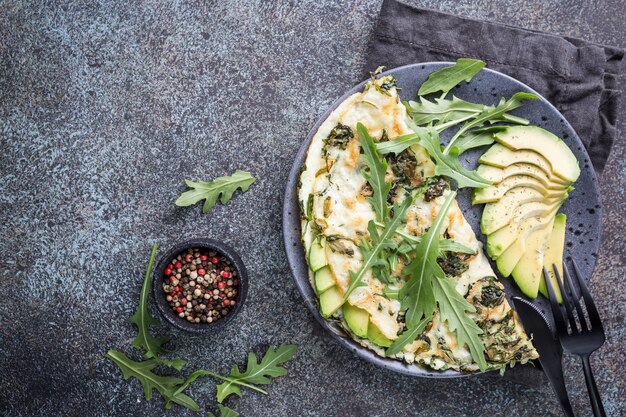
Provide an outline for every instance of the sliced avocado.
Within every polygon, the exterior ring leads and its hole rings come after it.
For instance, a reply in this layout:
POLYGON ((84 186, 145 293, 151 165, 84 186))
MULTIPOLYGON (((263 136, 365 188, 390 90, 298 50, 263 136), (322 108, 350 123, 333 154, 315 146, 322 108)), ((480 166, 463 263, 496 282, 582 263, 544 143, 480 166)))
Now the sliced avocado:
POLYGON ((546 189, 540 181, 532 177, 524 175, 518 175, 520 176, 508 177, 501 182, 487 187, 474 190, 472 198, 472 204, 479 204, 495 202, 499 200, 510 190, 517 187, 525 187, 532 188, 542 193, 547 198, 559 197, 569 190, 568 186, 563 185, 563 187, 558 189, 546 189))
POLYGON ((524 175, 532 177, 539 181, 548 189, 562 189, 564 185, 571 185, 568 183, 564 183, 562 179, 557 179, 556 181, 552 180, 559 177, 553 177, 551 173, 547 173, 537 166, 529 163, 517 163, 504 168, 500 168, 482 164, 477 167, 477 172, 481 177, 497 184, 507 178, 520 175, 524 175))
POLYGON ((315 287, 318 294, 322 293, 331 287, 335 285, 335 280, 333 274, 328 266, 325 266, 315 272, 315 287))
POLYGON ((314 272, 322 268, 328 264, 327 259, 325 253, 325 240, 322 236, 312 242, 309 253, 309 265, 312 271, 314 272))
POLYGON ((346 322, 352 331, 355 335, 362 338, 366 338, 368 334, 368 327, 370 319, 370 314, 365 310, 358 307, 353 306, 348 303, 345 303, 342 309, 344 318, 346 322))
MULTIPOLYGON (((562 303, 562 298, 555 273, 554 273, 553 264, 556 264, 560 276, 563 277, 563 269, 562 262, 566 229, 566 214, 560 213, 555 216, 554 224, 547 246, 544 256, 544 265, 549 275, 552 286, 555 292, 556 297, 559 303, 562 303)), ((548 295, 545 279, 540 279, 539 292, 548 298, 548 295)))
POLYGON ((483 219, 481 219, 481 229, 483 233, 488 235, 493 233, 512 222, 519 221, 519 219, 531 217, 542 217, 554 212, 554 207, 559 207, 566 198, 568 194, 565 194, 559 198, 545 199, 542 201, 536 201, 525 203, 516 207, 505 204, 500 204, 504 198, 494 203, 488 203, 483 213, 483 219), (487 206, 491 206, 488 210, 487 206))
POLYGON ((327 318, 331 316, 344 304, 343 295, 337 286, 332 286, 320 295, 320 311, 323 317, 327 318))
POLYGON ((498 270, 503 277, 508 277, 511 273, 524 253, 525 247, 524 240, 520 239, 516 239, 505 251, 496 258, 496 265, 498 270))
POLYGON ((560 205, 551 212, 544 216, 538 217, 523 217, 516 221, 511 222, 504 227, 487 236, 487 250, 489 255, 495 260, 517 240, 522 240, 526 249, 525 241, 532 231, 539 229, 545 228, 553 219, 556 212, 560 205))
POLYGON ((388 347, 392 345, 392 340, 388 339, 386 336, 381 333, 377 326, 372 323, 368 327, 367 338, 373 343, 379 346, 384 347, 388 347))
POLYGON ((508 277, 513 271, 526 252, 536 245, 536 241, 545 242, 551 231, 549 222, 545 227, 533 230, 526 239, 517 239, 497 258, 496 263, 499 271, 504 277, 508 277))
POLYGON ((503 145, 496 143, 487 150, 479 159, 479 163, 501 168, 505 168, 512 165, 521 163, 532 164, 540 168, 547 174, 553 172, 550 164, 544 157, 537 153, 532 151, 514 151, 503 145))
POLYGON ((552 216, 546 227, 534 231, 529 237, 526 242, 526 250, 511 273, 516 283, 524 294, 533 299, 536 298, 543 271, 544 255, 549 237, 553 228, 554 220, 552 216))
POLYGON ((568 146, 559 138, 550 132, 537 126, 513 126, 501 131, 497 132, 493 135, 496 141, 515 151, 522 150, 533 151, 543 156, 550 164, 552 173, 571 183, 575 182, 578 178, 580 174, 580 168, 576 158, 568 146))
POLYGON ((498 225, 504 221, 508 224, 508 216, 512 213, 514 209, 524 204, 534 202, 553 202, 555 198, 548 199, 540 192, 535 189, 527 187, 518 187, 510 190, 497 202, 487 203, 484 208, 481 219, 481 230, 483 234, 488 234, 500 228, 498 225))

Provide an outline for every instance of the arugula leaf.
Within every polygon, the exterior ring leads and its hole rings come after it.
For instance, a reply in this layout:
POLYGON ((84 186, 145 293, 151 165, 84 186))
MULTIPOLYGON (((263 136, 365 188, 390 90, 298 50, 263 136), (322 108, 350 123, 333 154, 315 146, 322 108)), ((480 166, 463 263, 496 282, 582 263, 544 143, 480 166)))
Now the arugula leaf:
MULTIPOLYGON (((475 254, 474 250, 451 239, 444 239, 439 241, 440 257, 445 252, 458 252, 468 254, 475 254)), ((403 247, 401 244, 398 250, 401 253, 406 253, 412 250, 416 250, 416 244, 419 244, 422 240, 423 236, 415 236, 407 233, 400 230, 396 230, 396 234, 400 236, 406 241, 402 242, 409 247, 403 247)), ((384 227, 383 223, 375 222, 376 226, 380 227, 384 227)))
POLYGON ((398 154, 411 146, 416 144, 420 144, 420 138, 417 134, 413 133, 396 137, 395 139, 389 141, 378 143, 376 145, 377 152, 381 155, 385 155, 391 153, 398 154))
POLYGON ((365 272, 378 262, 378 255, 382 250, 390 247, 391 238, 404 218, 405 213, 408 208, 413 202, 413 198, 408 197, 399 205, 394 206, 394 215, 392 219, 386 223, 384 229, 379 236, 374 220, 368 223, 368 230, 373 240, 373 245, 369 246, 360 246, 364 256, 362 265, 358 272, 350 271, 350 284, 344 295, 344 300, 347 300, 349 296, 356 288, 367 285, 361 281, 365 272))
POLYGON ((138 333, 133 341, 132 345, 137 348, 141 348, 145 349, 144 358, 147 359, 155 358, 163 364, 180 371, 184 367, 187 362, 180 358, 172 360, 159 357, 158 355, 170 352, 162 346, 169 341, 168 337, 155 338, 150 332, 150 326, 159 324, 158 320, 151 316, 147 308, 147 301, 149 297, 152 271, 157 248, 156 242, 153 246, 141 289, 139 302, 137 310, 127 321, 136 325, 138 333))
MULTIPOLYGON (((232 409, 221 404, 217 404, 220 411, 220 417, 238 417, 240 414, 236 411, 232 409)), ((211 412, 207 413, 209 417, 217 417, 211 412)))
MULTIPOLYGON (((166 337, 156 338, 152 336, 149 330, 150 326, 160 324, 157 320, 151 316, 147 308, 147 301, 150 293, 151 277, 153 266, 158 245, 155 243, 153 246, 141 289, 139 302, 137 310, 127 321, 136 325, 138 333, 132 344, 135 348, 144 348, 146 351, 143 357, 147 359, 157 357, 158 354, 166 353, 167 351, 163 346, 170 339, 166 337)), ((180 367, 184 366, 184 362, 180 367)))
POLYGON ((445 252, 452 252, 468 254, 475 254, 476 251, 451 239, 444 239, 446 240, 441 240, 439 244, 440 254, 441 256, 445 252))
POLYGON ((385 159, 380 157, 377 152, 375 143, 367 131, 366 127, 361 123, 357 123, 357 130, 360 142, 364 152, 363 159, 368 169, 362 171, 363 176, 365 177, 372 189, 374 195, 366 198, 372 205, 376 213, 376 217, 378 221, 382 221, 387 217, 389 210, 387 203, 387 198, 388 194, 391 189, 391 183, 385 181, 385 177, 387 169, 387 163, 385 159))
MULTIPOLYGON (((456 181, 458 188, 472 187, 475 188, 485 188, 493 183, 486 180, 476 173, 476 171, 471 171, 465 168, 460 162, 456 153, 446 154, 442 153, 440 146, 440 141, 438 133, 432 128, 417 127, 409 120, 407 122, 417 135, 417 142, 426 149, 431 157, 435 160, 435 175, 444 175, 456 181)), ((409 141, 407 140, 404 145, 409 141)))
MULTIPOLYGON (((378 232, 375 222, 371 221, 368 224, 368 231, 373 242, 371 243, 364 239, 360 246, 360 249, 364 259, 372 259, 370 266, 373 270, 377 278, 384 282, 388 282, 389 278, 389 274, 387 272, 389 265, 389 258, 391 255, 388 251, 397 249, 397 243, 394 239, 389 239, 385 241, 381 240, 381 237, 378 232), (372 252, 374 246, 380 247, 380 250, 374 254, 372 252)), ((350 277, 353 278, 354 273, 352 271, 350 277)), ((358 278, 359 286, 362 286, 361 282, 358 278)))
POLYGON ((432 314, 430 317, 426 317, 421 320, 415 327, 409 328, 406 330, 386 349, 385 354, 388 357, 397 353, 400 352, 405 345, 414 341, 424 330, 426 326, 432 319, 432 314))
POLYGON ((483 146, 490 145, 495 142, 494 133, 506 129, 506 126, 492 126, 492 127, 481 129, 476 129, 467 133, 459 138, 453 149, 454 152, 459 155, 470 149, 483 146))
MULTIPOLYGON (((182 383, 174 393, 174 396, 181 393, 192 383, 200 377, 205 376, 210 376, 229 382, 250 388, 259 392, 266 395, 268 394, 267 391, 250 384, 217 374, 209 371, 203 370, 198 370, 189 375, 187 379, 182 383)), ((166 406, 169 404, 166 402, 166 406)))
POLYGON ((455 190, 447 196, 430 228, 422 237, 415 251, 413 259, 405 269, 405 273, 411 276, 400 290, 398 295, 401 300, 401 307, 406 310, 406 319, 407 331, 397 340, 392 345, 393 349, 387 350, 387 355, 395 354, 401 350, 403 346, 413 340, 420 334, 427 322, 431 320, 438 304, 442 321, 448 321, 448 328, 455 333, 460 346, 467 345, 474 360, 482 370, 486 369, 487 365, 484 355, 484 347, 479 335, 483 332, 472 319, 466 313, 475 311, 474 307, 457 292, 453 282, 447 278, 436 260, 440 252, 440 234, 448 211, 456 195, 455 190))
POLYGON ((146 400, 150 400, 152 397, 153 389, 157 389, 166 402, 166 408, 169 409, 172 402, 179 404, 194 411, 199 411, 198 404, 188 396, 178 391, 179 385, 183 383, 183 379, 169 376, 161 376, 153 373, 152 370, 162 363, 155 358, 140 362, 133 361, 121 352, 114 350, 109 350, 105 356, 111 360, 119 367, 123 374, 125 381, 134 376, 142 385, 146 400))
MULTIPOLYGON (((539 99, 539 97, 531 93, 517 92, 508 100, 502 99, 497 106, 486 106, 484 111, 476 117, 466 123, 457 131, 445 148, 443 152, 444 154, 448 154, 459 138, 469 130, 473 128, 482 126, 486 123, 492 123, 504 120, 511 121, 516 120, 509 115, 509 118, 504 118, 505 113, 521 106, 524 100, 532 100, 539 99)), ((517 118, 521 121, 526 119, 517 118)))
POLYGON ((446 198, 429 230, 424 234, 416 249, 412 260, 403 272, 410 277, 400 291, 401 306, 406 310, 406 324, 408 328, 415 328, 423 317, 431 318, 436 309, 436 298, 433 292, 433 279, 440 273, 443 277, 443 271, 438 266, 436 260, 439 253, 439 244, 441 232, 448 211, 456 195, 456 191, 452 191, 446 198))
POLYGON ((415 133, 399 136, 393 140, 376 144, 378 154, 384 155, 391 153, 398 154, 413 145, 417 144, 424 147, 435 161, 435 175, 444 175, 456 181, 459 188, 471 187, 478 188, 485 188, 493 183, 484 179, 474 171, 470 171, 463 166, 458 159, 458 154, 455 152, 448 154, 441 153, 439 135, 433 127, 419 127, 409 120, 407 120, 407 124, 412 128, 415 133))
POLYGON ((487 64, 480 60, 465 58, 459 58, 454 65, 436 71, 430 74, 427 80, 423 83, 418 91, 418 95, 425 95, 441 91, 445 94, 462 81, 468 82, 487 64))
POLYGON ((270 378, 274 378, 286 375, 288 371, 280 365, 293 357, 297 349, 296 345, 281 345, 277 349, 271 346, 267 350, 260 363, 257 363, 257 358, 255 354, 251 352, 248 355, 246 370, 243 374, 235 364, 233 366, 227 380, 217 386, 217 398, 219 403, 222 403, 224 399, 233 394, 241 396, 239 385, 259 384, 263 385, 271 383, 270 378))
POLYGON ((441 317, 442 321, 447 321, 449 329, 455 332, 457 340, 459 346, 467 345, 473 359, 478 365, 481 370, 487 369, 487 363, 484 354, 484 346, 479 336, 483 333, 479 326, 466 313, 471 312, 475 312, 475 308, 456 290, 455 285, 448 277, 433 279, 433 288, 435 297, 438 302, 441 317))
POLYGON ((206 182, 195 182, 185 179, 185 183, 191 190, 185 192, 176 200, 175 204, 181 207, 190 206, 204 199, 205 202, 201 211, 206 214, 216 203, 219 197, 221 204, 226 204, 232 197, 234 192, 239 188, 243 192, 247 191, 256 180, 249 172, 238 170, 233 175, 220 177, 212 181, 206 182))
POLYGON ((438 98, 433 102, 419 96, 419 102, 413 101, 408 101, 405 105, 409 114, 413 119, 416 124, 421 125, 428 124, 434 121, 450 121, 454 120, 456 124, 460 123, 468 118, 479 114, 488 106, 481 104, 468 102, 453 96, 452 100, 438 98))

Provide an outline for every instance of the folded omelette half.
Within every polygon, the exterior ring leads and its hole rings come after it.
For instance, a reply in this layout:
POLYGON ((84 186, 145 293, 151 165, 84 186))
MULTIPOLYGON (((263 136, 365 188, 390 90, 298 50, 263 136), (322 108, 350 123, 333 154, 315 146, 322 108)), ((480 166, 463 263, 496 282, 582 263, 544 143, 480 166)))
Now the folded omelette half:
MULTIPOLYGON (((371 238, 367 228, 369 220, 375 220, 375 212, 368 199, 372 191, 362 172, 365 167, 356 127, 361 122, 375 141, 392 141, 399 136, 412 133, 407 124, 409 116, 399 98, 393 77, 388 76, 367 82, 363 92, 350 96, 331 113, 313 137, 300 178, 298 194, 302 212, 302 238, 307 254, 315 243, 322 248, 325 259, 323 290, 344 295, 350 283, 350 271, 358 272, 364 260, 359 245, 371 238)), ((536 351, 506 299, 503 287, 498 281, 472 229, 454 201, 446 214, 441 239, 448 239, 469 248, 474 253, 448 252, 437 260, 448 277, 456 281, 456 290, 476 309, 468 315, 482 330, 481 339, 485 348, 485 358, 490 369, 526 362, 537 357, 536 351)), ((350 336, 360 344, 384 356, 384 348, 397 339, 404 329, 404 312, 400 302, 387 294, 402 287, 407 277, 402 273, 407 261, 404 257, 399 257, 392 262, 395 279, 391 285, 382 283, 369 269, 363 277, 364 284, 350 293, 345 306, 334 311, 329 319, 338 321, 350 336), (346 308, 366 317, 368 329, 355 330, 346 320, 346 308)), ((386 154, 387 167, 386 180, 392 184, 388 204, 399 203, 416 188, 427 184, 427 190, 416 198, 407 211, 397 232, 418 237, 426 232, 436 217, 450 189, 447 178, 434 178, 434 164, 425 149, 417 144, 398 154, 386 154)), ((465 372, 473 372, 479 369, 467 346, 458 344, 455 334, 436 312, 422 333, 390 357, 439 370, 452 369, 465 372)), ((315 285, 315 273, 310 271, 311 284, 315 285)))

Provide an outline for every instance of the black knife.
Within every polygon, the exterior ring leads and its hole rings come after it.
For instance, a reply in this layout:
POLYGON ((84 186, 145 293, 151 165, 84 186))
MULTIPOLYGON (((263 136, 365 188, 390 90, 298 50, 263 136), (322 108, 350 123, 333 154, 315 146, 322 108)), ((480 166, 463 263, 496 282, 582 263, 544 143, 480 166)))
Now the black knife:
POLYGON ((539 361, 559 400, 564 412, 566 416, 575 417, 569 400, 564 381, 562 366, 562 349, 560 343, 555 337, 543 313, 533 304, 526 300, 519 297, 513 297, 514 306, 527 334, 532 335, 532 341, 539 355, 539 361))

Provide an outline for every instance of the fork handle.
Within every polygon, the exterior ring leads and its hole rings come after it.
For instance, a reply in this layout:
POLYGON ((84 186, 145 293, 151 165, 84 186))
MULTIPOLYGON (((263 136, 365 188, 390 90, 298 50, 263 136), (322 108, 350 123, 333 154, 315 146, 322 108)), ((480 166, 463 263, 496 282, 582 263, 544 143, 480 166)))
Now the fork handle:
POLYGON ((589 354, 584 356, 581 356, 582 360, 586 383, 590 398, 592 407, 593 413, 595 417, 606 417, 601 398, 599 393, 597 387, 592 371, 589 358, 589 354))

